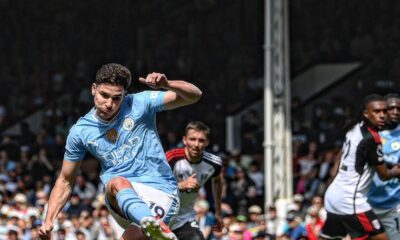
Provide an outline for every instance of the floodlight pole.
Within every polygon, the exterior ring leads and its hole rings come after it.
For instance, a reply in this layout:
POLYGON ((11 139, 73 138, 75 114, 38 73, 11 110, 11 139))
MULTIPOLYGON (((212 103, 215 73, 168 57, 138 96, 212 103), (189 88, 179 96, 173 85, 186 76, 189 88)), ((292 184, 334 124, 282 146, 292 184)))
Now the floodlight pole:
POLYGON ((265 184, 265 208, 272 204, 278 199, 290 199, 292 196, 292 165, 291 142, 290 99, 289 57, 288 26, 288 0, 265 0, 265 17, 264 74, 264 162, 265 184))

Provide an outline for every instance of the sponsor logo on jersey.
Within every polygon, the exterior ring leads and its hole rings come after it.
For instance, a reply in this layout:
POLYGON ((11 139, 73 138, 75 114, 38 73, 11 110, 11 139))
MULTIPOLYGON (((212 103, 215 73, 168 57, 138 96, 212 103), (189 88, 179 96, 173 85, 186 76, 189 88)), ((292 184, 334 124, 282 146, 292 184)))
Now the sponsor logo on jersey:
POLYGON ((115 143, 118 137, 118 134, 116 129, 112 128, 110 130, 109 128, 106 132, 106 137, 110 142, 115 143))
POLYGON ((107 160, 111 162, 114 166, 123 162, 131 160, 136 156, 138 143, 140 142, 140 138, 138 137, 135 137, 128 139, 126 143, 121 146, 117 149, 113 150, 110 154, 106 156, 107 160))
POLYGON ((134 122, 133 119, 128 117, 128 118, 125 119, 123 123, 123 129, 127 130, 125 131, 130 131, 132 130, 134 126, 134 122))

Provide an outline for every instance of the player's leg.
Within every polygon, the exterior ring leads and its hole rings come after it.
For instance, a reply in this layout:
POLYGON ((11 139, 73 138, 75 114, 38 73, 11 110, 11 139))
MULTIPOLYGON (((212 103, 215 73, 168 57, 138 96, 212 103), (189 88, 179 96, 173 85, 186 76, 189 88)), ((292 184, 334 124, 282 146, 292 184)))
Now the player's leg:
POLYGON ((186 223, 182 226, 177 229, 173 230, 173 231, 179 240, 205 240, 203 235, 200 230, 198 225, 197 222, 193 221, 195 222, 188 222, 186 223))
POLYGON ((147 185, 141 183, 137 183, 131 182, 134 189, 143 201, 147 204, 151 211, 154 217, 156 215, 156 221, 152 218, 147 217, 143 219, 141 224, 144 231, 147 236, 153 236, 157 239, 177 239, 176 237, 169 228, 166 224, 170 223, 174 219, 178 212, 179 208, 179 198, 177 192, 173 194, 168 194, 162 191, 147 185))
POLYGON ((373 210, 374 212, 382 223, 388 236, 388 240, 395 240, 400 239, 400 213, 399 215, 400 209, 400 204, 399 206, 391 209, 380 209, 374 208, 373 210))
POLYGON ((109 181, 109 182, 106 186, 106 194, 107 200, 114 210, 120 215, 129 220, 138 226, 140 226, 140 221, 145 217, 151 217, 153 216, 147 204, 141 199, 133 188, 130 182, 126 178, 122 177, 116 177, 109 181))
MULTIPOLYGON (((177 239, 170 229, 162 220, 169 222, 179 209, 179 200, 178 196, 171 196, 159 190, 143 184, 130 182, 126 178, 120 177, 116 177, 109 182, 106 187, 106 202, 109 207, 111 213, 120 225, 126 229, 132 224, 136 226, 131 226, 129 231, 135 234, 139 234, 135 227, 139 225, 145 235, 152 238, 162 240, 172 240, 177 239)), ((131 237, 128 233, 124 237, 131 237)))
POLYGON ((128 180, 122 177, 118 177, 113 179, 107 184, 106 189, 106 205, 109 209, 111 214, 120 226, 126 229, 120 239, 123 240, 144 240, 148 239, 144 234, 140 226, 140 221, 143 214, 135 216, 136 219, 130 217, 123 214, 124 211, 122 210, 125 206, 125 212, 130 209, 125 205, 130 205, 133 203, 139 202, 139 206, 143 207, 142 210, 146 213, 146 208, 148 212, 145 216, 152 215, 147 205, 138 197, 131 184, 128 180), (127 203, 126 200, 127 196, 129 198, 127 203), (124 194, 121 196, 121 192, 124 194), (128 194, 133 192, 133 194, 128 194))
POLYGON ((388 237, 386 233, 384 232, 385 233, 381 233, 370 237, 371 240, 388 240, 388 237))
POLYGON ((345 228, 341 223, 342 223, 342 216, 328 212, 327 213, 327 218, 321 232, 319 239, 322 240, 340 240, 346 237, 347 233, 346 229, 345 228))

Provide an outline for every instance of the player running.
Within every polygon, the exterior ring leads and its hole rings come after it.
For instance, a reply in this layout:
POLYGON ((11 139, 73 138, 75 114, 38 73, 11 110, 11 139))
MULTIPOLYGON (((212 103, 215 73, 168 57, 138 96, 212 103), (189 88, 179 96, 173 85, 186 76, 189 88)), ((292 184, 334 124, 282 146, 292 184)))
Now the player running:
POLYGON ((176 235, 181 240, 204 240, 204 237, 195 218, 195 212, 194 207, 196 200, 197 192, 208 180, 212 179, 213 194, 215 206, 215 215, 217 222, 215 230, 220 231, 222 226, 221 215, 221 206, 222 184, 223 180, 221 172, 222 164, 221 158, 203 150, 208 146, 210 130, 204 123, 197 121, 193 121, 186 126, 185 133, 183 137, 184 148, 172 149, 166 153, 168 161, 172 169, 175 176, 177 177, 180 194, 180 198, 181 206, 178 215, 171 228, 176 235))

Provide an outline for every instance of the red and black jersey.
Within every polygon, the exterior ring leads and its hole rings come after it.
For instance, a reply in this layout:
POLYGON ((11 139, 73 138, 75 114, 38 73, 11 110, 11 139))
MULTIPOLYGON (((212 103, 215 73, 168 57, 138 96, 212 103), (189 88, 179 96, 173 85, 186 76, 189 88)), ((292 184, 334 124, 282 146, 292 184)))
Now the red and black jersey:
MULTIPOLYGON (((188 177, 196 173, 196 177, 199 185, 202 186, 209 180, 213 177, 218 176, 221 172, 222 165, 222 161, 220 157, 205 151, 204 150, 203 155, 200 161, 195 163, 190 162, 186 157, 184 148, 179 148, 168 151, 166 154, 168 162, 171 167, 174 174, 178 181, 179 182, 184 180, 188 177)), ((195 203, 197 192, 188 189, 180 192, 180 209, 174 225, 173 224, 172 229, 176 229, 180 227, 187 222, 195 219, 194 205, 195 203)))

